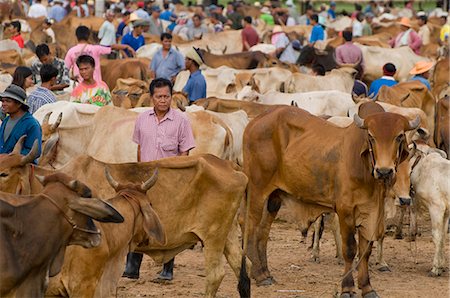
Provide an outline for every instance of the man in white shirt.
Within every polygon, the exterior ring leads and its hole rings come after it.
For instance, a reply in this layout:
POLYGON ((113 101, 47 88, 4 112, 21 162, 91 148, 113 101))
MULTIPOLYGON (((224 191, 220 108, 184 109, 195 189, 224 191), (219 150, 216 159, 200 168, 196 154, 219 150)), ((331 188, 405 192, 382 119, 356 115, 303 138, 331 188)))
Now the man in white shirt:
POLYGON ((41 4, 41 0, 35 0, 35 3, 31 5, 29 10, 28 13, 28 17, 35 18, 43 17, 47 17, 47 8, 43 5, 41 4))
POLYGON ((427 45, 430 43, 431 35, 431 31, 427 24, 427 17, 425 13, 423 12, 418 12, 417 15, 418 21, 418 25, 420 26, 418 34, 422 41, 422 45, 427 45))
POLYGON ((101 26, 99 30, 98 37, 100 40, 100 45, 105 46, 111 46, 111 45, 116 43, 115 28, 114 24, 112 22, 114 18, 114 12, 110 10, 107 10, 105 17, 106 19, 101 26))
POLYGON ((356 18, 353 23, 352 30, 353 28, 352 33, 353 37, 359 37, 363 36, 363 26, 362 22, 364 18, 364 14, 360 12, 360 13, 357 14, 356 18))

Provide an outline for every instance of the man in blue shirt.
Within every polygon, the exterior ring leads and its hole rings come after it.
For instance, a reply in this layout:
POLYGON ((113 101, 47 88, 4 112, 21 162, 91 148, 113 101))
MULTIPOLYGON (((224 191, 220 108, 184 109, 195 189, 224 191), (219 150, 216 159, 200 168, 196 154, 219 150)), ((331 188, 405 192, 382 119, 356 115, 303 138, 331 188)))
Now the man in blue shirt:
POLYGON ((67 13, 66 9, 61 5, 63 4, 62 0, 54 0, 53 2, 53 6, 49 9, 48 16, 48 18, 53 19, 57 22, 59 22, 65 17, 67 13))
MULTIPOLYGON (((133 31, 128 33, 124 35, 121 41, 122 44, 127 45, 128 45, 136 51, 142 46, 145 44, 145 40, 142 34, 144 30, 144 26, 145 27, 149 25, 148 21, 139 19, 140 20, 136 20, 133 24, 133 31)), ((130 54, 128 50, 124 50, 129 57, 133 56, 130 54)))
MULTIPOLYGON (((23 155, 27 155, 32 149, 35 142, 36 141, 38 148, 37 156, 41 155, 42 131, 38 122, 28 111, 29 107, 26 103, 26 92, 20 87, 11 83, 4 92, 0 93, 0 99, 2 103, 2 108, 3 112, 8 114, 0 126, 0 154, 7 154, 12 152, 19 139, 23 136, 25 137, 20 153, 23 155)), ((37 162, 35 159, 34 161, 35 165, 37 162)))
POLYGON ((421 82, 422 83, 431 91, 431 87, 429 82, 428 80, 430 75, 430 71, 434 64, 433 62, 422 61, 418 61, 410 72, 411 75, 415 75, 410 79, 412 80, 416 80, 421 82))
POLYGON ((317 14, 313 14, 311 17, 311 24, 313 27, 313 29, 312 29, 309 41, 309 44, 311 44, 319 40, 324 40, 324 31, 323 27, 319 24, 319 18, 317 14))
POLYGON ((190 71, 190 75, 188 80, 184 88, 183 87, 183 92, 187 93, 189 101, 191 103, 198 99, 206 98, 206 81, 199 68, 203 61, 201 56, 195 48, 191 48, 186 54, 185 63, 186 69, 190 71))
POLYGON ((394 64, 390 63, 386 63, 383 67, 383 76, 380 78, 375 80, 371 83, 370 88, 368 93, 370 98, 375 98, 377 95, 379 90, 382 86, 386 86, 390 87, 396 85, 397 81, 393 78, 396 72, 396 68, 394 64))
POLYGON ((336 4, 333 0, 331 3, 330 1, 330 7, 327 12, 328 13, 328 17, 332 20, 335 20, 336 19, 336 15, 335 11, 336 7, 336 4))
POLYGON ((159 78, 164 78, 172 81, 172 85, 175 81, 175 79, 179 72, 185 68, 185 64, 183 56, 176 49, 172 47, 172 35, 169 33, 162 33, 160 38, 162 43, 162 48, 157 51, 154 56, 151 62, 150 69, 150 76, 152 79, 159 78))

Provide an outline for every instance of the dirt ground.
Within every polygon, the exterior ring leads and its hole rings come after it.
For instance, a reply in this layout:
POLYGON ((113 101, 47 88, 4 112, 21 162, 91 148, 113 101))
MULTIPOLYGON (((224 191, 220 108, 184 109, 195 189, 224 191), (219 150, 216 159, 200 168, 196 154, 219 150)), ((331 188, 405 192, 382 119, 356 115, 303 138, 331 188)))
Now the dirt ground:
MULTIPOLYGON (((283 215, 273 224, 268 245, 269 269, 277 281, 275 285, 267 287, 258 287, 252 282, 252 297, 282 298, 286 297, 332 297, 340 288, 340 279, 343 273, 343 266, 338 264, 335 254, 334 240, 331 232, 327 228, 321 241, 320 264, 311 261, 311 253, 308 249, 310 238, 307 244, 300 243, 301 235, 294 223, 285 220, 289 218, 283 215)), ((436 278, 428 277, 428 273, 432 266, 434 251, 429 222, 419 219, 419 231, 421 235, 416 242, 408 242, 404 240, 394 240, 391 236, 387 236, 385 243, 385 259, 391 268, 391 272, 380 272, 376 270, 375 260, 376 248, 372 250, 370 271, 371 277, 371 284, 381 297, 407 298, 420 297, 450 297, 448 265, 443 276, 436 278)), ((193 250, 184 251, 176 257, 174 273, 174 279, 171 283, 163 285, 151 282, 160 268, 149 257, 145 256, 142 266, 140 279, 135 281, 124 278, 120 279, 117 297, 202 297, 205 285, 204 262, 201 246, 197 245, 193 250)), ((237 290, 237 280, 228 264, 225 264, 225 276, 219 289, 217 298, 239 297, 237 290)), ((444 251, 449 252, 448 236, 444 251)), ((356 273, 354 275, 356 283, 356 273)))

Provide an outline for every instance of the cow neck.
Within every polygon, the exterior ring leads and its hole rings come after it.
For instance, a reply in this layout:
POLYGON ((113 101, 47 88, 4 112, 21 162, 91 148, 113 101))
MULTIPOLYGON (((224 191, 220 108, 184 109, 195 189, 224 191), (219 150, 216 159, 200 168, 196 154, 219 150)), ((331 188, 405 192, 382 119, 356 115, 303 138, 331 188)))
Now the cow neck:
MULTIPOLYGON (((117 191, 117 195, 125 199, 131 207, 133 211, 134 217, 132 231, 131 235, 131 239, 135 236, 136 232, 136 225, 137 227, 136 221, 140 212, 140 204, 133 194, 134 191, 133 191, 129 189, 123 189, 118 192, 117 191)), ((129 241, 129 249, 131 252, 134 248, 132 246, 132 241, 129 241)))
POLYGON ((346 144, 344 147, 344 152, 352 152, 349 156, 349 160, 347 162, 347 166, 352 174, 352 176, 360 179, 365 182, 373 181, 375 179, 372 172, 373 172, 375 160, 373 156, 373 150, 370 143, 368 144, 369 148, 369 154, 360 155, 364 145, 368 140, 368 130, 359 128, 353 123, 348 129, 350 130, 346 134, 346 144))

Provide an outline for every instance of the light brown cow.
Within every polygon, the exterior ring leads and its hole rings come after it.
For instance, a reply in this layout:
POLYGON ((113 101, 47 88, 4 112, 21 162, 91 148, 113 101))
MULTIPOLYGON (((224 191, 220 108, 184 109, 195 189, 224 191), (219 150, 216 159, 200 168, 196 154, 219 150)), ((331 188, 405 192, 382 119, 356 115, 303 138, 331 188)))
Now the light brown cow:
POLYGON ((102 78, 112 91, 116 86, 117 80, 121 78, 124 79, 132 78, 144 81, 148 79, 149 60, 145 58, 133 58, 135 59, 130 59, 112 60, 102 59, 100 63, 101 65, 102 78))
POLYGON ((432 79, 430 81, 432 84, 432 92, 434 96, 438 99, 441 99, 440 95, 443 90, 449 86, 450 78, 450 59, 448 58, 444 58, 446 59, 439 60, 436 64, 434 68, 432 79))
POLYGON ((17 66, 21 66, 25 65, 25 63, 20 53, 15 50, 7 50, 5 51, 1 51, 0 54, 0 63, 12 64, 17 66))
MULTIPOLYGON (((274 281, 268 269, 266 247, 271 225, 277 214, 283 199, 288 197, 317 206, 317 216, 325 212, 336 211, 339 217, 345 263, 345 275, 342 282, 342 297, 351 297, 354 293, 354 282, 352 274, 353 261, 357 250, 355 236, 357 228, 359 233, 359 246, 358 283, 364 297, 377 297, 369 281, 368 262, 371 253, 372 241, 380 238, 383 232, 384 202, 385 193, 395 182, 397 167, 408 155, 408 150, 405 132, 416 128, 420 122, 419 118, 410 122, 402 116, 390 113, 378 113, 370 115, 365 120, 355 115, 355 123, 346 128, 338 127, 295 107, 283 107, 261 115, 249 123, 244 135, 244 171, 249 178, 247 190, 247 203, 244 242, 244 248, 253 264, 252 273, 258 284, 270 284, 274 281)), ((240 285, 241 294, 249 290, 242 273, 240 285)))
POLYGON ((447 154, 447 158, 450 159, 450 111, 449 102, 450 100, 448 96, 446 96, 438 101, 436 109, 436 120, 434 138, 435 143, 436 147, 446 152, 447 154))

